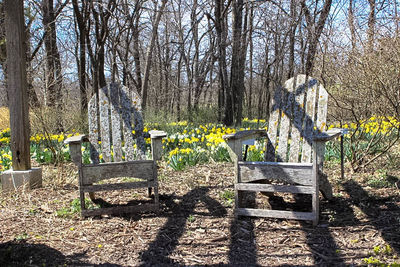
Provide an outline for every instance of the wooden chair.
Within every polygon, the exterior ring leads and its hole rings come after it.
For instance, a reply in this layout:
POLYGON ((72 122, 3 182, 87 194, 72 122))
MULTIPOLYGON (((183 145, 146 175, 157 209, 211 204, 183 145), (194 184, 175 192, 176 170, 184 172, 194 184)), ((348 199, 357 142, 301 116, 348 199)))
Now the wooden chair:
POLYGON ((69 145, 72 160, 77 165, 79 172, 79 187, 82 216, 92 216, 104 214, 113 214, 144 211, 157 211, 159 207, 159 199, 156 160, 160 159, 162 151, 162 139, 166 134, 160 131, 150 131, 152 159, 146 159, 145 136, 141 108, 141 99, 138 93, 134 90, 129 91, 126 87, 113 83, 99 90, 99 96, 94 95, 89 102, 88 110, 89 136, 83 135, 71 137, 64 141, 69 145), (119 205, 114 207, 95 209, 88 209, 85 205, 85 193, 90 193, 90 197, 94 200, 94 192, 131 189, 133 188, 148 188, 150 197, 152 187, 154 191, 154 203, 139 205, 119 205), (83 142, 90 142, 90 152, 91 164, 83 164, 81 151, 83 142), (133 177, 140 181, 95 184, 103 180, 117 177, 133 177))
POLYGON ((341 129, 332 129, 325 132, 326 124, 328 93, 316 79, 299 74, 296 78, 292 78, 285 82, 284 86, 277 89, 272 100, 268 131, 262 130, 254 130, 242 131, 224 136, 229 148, 229 152, 236 166, 235 198, 235 214, 242 216, 270 217, 313 221, 314 225, 318 224, 319 208, 319 189, 327 199, 332 198, 332 189, 326 177, 322 172, 325 147, 325 142, 342 134, 341 129), (312 195, 312 206, 310 212, 248 208, 243 204, 244 192, 262 192, 268 194, 279 192, 297 194, 307 194, 312 195), (242 160, 243 144, 250 140, 266 138, 265 162, 248 162, 242 160))

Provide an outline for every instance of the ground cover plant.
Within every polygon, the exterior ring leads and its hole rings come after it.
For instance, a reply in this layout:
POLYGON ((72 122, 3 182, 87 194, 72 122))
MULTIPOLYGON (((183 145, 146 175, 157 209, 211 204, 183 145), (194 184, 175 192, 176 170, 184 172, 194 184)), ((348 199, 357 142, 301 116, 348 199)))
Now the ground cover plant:
MULTIPOLYGON (((68 147, 62 143, 65 138, 76 133, 43 135, 35 134, 31 139, 31 152, 33 161, 44 169, 44 187, 32 191, 0 192, 0 265, 54 265, 111 264, 115 266, 154 265, 307 265, 336 266, 360 265, 381 266, 398 266, 400 247, 400 215, 399 172, 395 163, 400 161, 397 143, 386 153, 375 159, 369 166, 352 173, 351 160, 351 149, 365 149, 365 145, 352 147, 351 136, 358 130, 358 140, 368 143, 376 132, 389 142, 395 139, 399 124, 392 119, 390 127, 377 127, 375 118, 360 123, 358 128, 350 124, 341 126, 350 130, 345 136, 346 174, 345 181, 340 179, 339 165, 340 161, 339 141, 328 143, 325 168, 334 190, 335 199, 331 202, 321 201, 321 223, 313 229, 309 223, 274 219, 237 219, 233 216, 234 200, 233 186, 234 170, 222 138, 224 134, 235 132, 241 128, 230 128, 215 124, 195 124, 185 121, 162 124, 147 124, 145 130, 160 129, 167 131, 168 135, 164 142, 164 157, 159 170, 161 210, 159 214, 150 214, 119 216, 105 216, 86 219, 80 219, 76 169, 70 162, 68 147)), ((11 154, 9 150, 9 128, 0 132, 2 170, 10 167, 11 154)), ((146 192, 131 191, 120 194, 99 195, 106 200, 115 199, 145 198, 146 192)), ((260 160, 263 154, 263 143, 259 141, 249 147, 247 155, 250 160, 260 160)), ((266 128, 265 121, 245 119, 242 129, 266 128)), ((84 161, 89 162, 88 148, 84 147, 84 161)), ((88 199, 87 205, 93 205, 88 199)), ((373 157, 379 154, 369 154, 373 157)))

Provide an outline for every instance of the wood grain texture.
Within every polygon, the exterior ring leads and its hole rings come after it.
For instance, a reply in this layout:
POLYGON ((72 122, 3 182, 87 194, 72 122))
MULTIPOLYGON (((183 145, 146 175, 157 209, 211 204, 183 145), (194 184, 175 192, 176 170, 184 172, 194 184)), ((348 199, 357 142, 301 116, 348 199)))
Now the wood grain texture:
POLYGON ((110 117, 109 113, 110 111, 109 90, 108 86, 104 87, 99 90, 99 109, 100 117, 99 121, 100 125, 101 147, 101 153, 105 162, 111 162, 111 148, 110 125, 110 117))
POLYGON ((131 177, 151 180, 155 179, 153 177, 155 165, 154 161, 150 160, 144 160, 142 161, 118 162, 98 164, 94 165, 85 165, 81 168, 83 179, 83 184, 85 185, 94 183, 105 179, 121 177, 131 177))
POLYGON ((100 139, 99 136, 98 113, 98 106, 97 99, 98 99, 97 95, 94 95, 90 100, 88 104, 88 115, 89 131, 90 153, 90 157, 93 164, 98 164, 99 162, 99 155, 100 147, 99 143, 98 143, 100 139))
POLYGON ((293 120, 291 130, 291 140, 289 156, 289 162, 299 162, 300 158, 300 154, 301 134, 303 131, 303 117, 304 111, 305 79, 305 75, 297 75, 297 79, 293 79, 293 82, 297 82, 294 85, 296 89, 294 90, 293 115, 293 120))
POLYGON ((243 216, 259 217, 276 218, 288 219, 303 220, 307 220, 314 221, 316 216, 314 213, 310 212, 297 212, 293 211, 271 210, 253 209, 249 208, 239 208, 235 210, 236 215, 243 216))
POLYGON ((277 151, 277 161, 286 162, 288 157, 287 153, 288 153, 289 129, 290 129, 291 121, 293 118, 293 108, 294 98, 293 94, 294 90, 294 79, 291 79, 285 83, 284 89, 285 95, 284 100, 282 104, 281 120, 279 130, 279 141, 277 151))
POLYGON ((285 163, 269 162, 238 162, 239 174, 239 182, 248 182, 260 180, 265 179, 270 180, 283 181, 288 183, 304 185, 312 185, 312 164, 285 163))
POLYGON ((112 143, 113 159, 116 163, 122 161, 123 152, 122 151, 122 143, 121 136, 122 138, 121 119, 121 109, 119 93, 119 86, 115 83, 110 83, 110 103, 111 117, 112 139, 112 143))
POLYGON ((128 88, 113 83, 106 87, 102 88, 99 93, 99 97, 93 96, 89 103, 89 141, 91 145, 92 164, 84 165, 81 161, 81 142, 86 141, 84 136, 72 137, 65 141, 70 144, 73 159, 79 168, 79 185, 82 216, 91 216, 124 212, 153 211, 158 210, 159 202, 156 160, 160 158, 162 151, 162 138, 166 136, 166 132, 153 131, 149 134, 144 132, 143 121, 141 111, 141 100, 136 91, 130 92, 128 88), (109 209, 86 210, 84 202, 85 192, 89 192, 90 198, 95 199, 94 192, 101 191, 112 191, 146 187, 154 190, 154 204, 149 204, 137 206, 119 206, 109 209), (103 180, 118 177, 140 178, 143 181, 133 182, 94 184, 103 180), (153 160, 145 160, 145 139, 151 135, 152 139, 152 152, 155 156, 153 160), (106 163, 99 163, 99 154, 100 150, 106 163), (125 151, 125 162, 123 156, 123 148, 125 151), (122 142, 126 143, 122 149, 122 142), (98 142, 101 141, 101 149, 98 142))
POLYGON ((122 87, 120 92, 121 110, 123 130, 123 135, 125 144, 124 148, 125 152, 125 157, 127 161, 131 161, 135 159, 134 148, 134 140, 133 136, 134 126, 133 126, 131 113, 132 113, 131 101, 128 88, 124 87, 122 87))
POLYGON ((141 107, 141 98, 137 91, 133 88, 131 91, 132 107, 131 106, 134 119, 134 124, 136 135, 136 146, 137 144, 136 155, 137 159, 146 159, 146 151, 145 142, 143 134, 144 129, 144 125, 141 107))
POLYGON ((315 102, 318 85, 318 81, 312 78, 309 78, 306 83, 307 85, 307 92, 305 110, 304 126, 303 135, 303 141, 301 158, 301 162, 311 162, 312 158, 312 144, 314 131, 315 121, 314 122, 315 114, 315 108, 316 104, 315 102))
POLYGON ((235 190, 249 191, 258 192, 284 192, 288 193, 305 194, 315 194, 315 188, 312 186, 305 186, 287 185, 265 184, 243 183, 238 183, 236 184, 235 185, 235 190))
POLYGON ((262 129, 257 129, 253 130, 245 130, 236 132, 236 133, 224 135, 223 138, 225 140, 229 140, 234 139, 232 140, 238 139, 242 139, 242 141, 250 139, 255 139, 259 138, 266 137, 268 136, 267 131, 262 129))
POLYGON ((276 145, 278 130, 280 120, 281 112, 282 105, 283 91, 281 87, 278 87, 275 92, 273 97, 271 100, 271 109, 268 128, 268 138, 266 143, 265 156, 264 154, 265 161, 271 161, 269 162, 275 161, 275 157, 276 145))
POLYGON ((27 85, 26 62, 26 39, 24 19, 24 12, 23 1, 4 0, 5 21, 7 62, 7 82, 8 100, 10 116, 11 140, 10 144, 12 153, 12 166, 13 170, 18 171, 28 170, 31 168, 30 147, 29 100, 28 102, 27 85))
POLYGON ((83 192, 94 192, 105 191, 124 190, 138 188, 154 187, 154 181, 149 182, 145 181, 141 181, 143 182, 127 182, 121 183, 105 184, 87 185, 82 187, 83 192))
POLYGON ((79 168, 82 163, 82 160, 81 143, 77 143, 73 142, 74 143, 70 143, 69 146, 70 154, 71 158, 75 165, 77 165, 79 168))

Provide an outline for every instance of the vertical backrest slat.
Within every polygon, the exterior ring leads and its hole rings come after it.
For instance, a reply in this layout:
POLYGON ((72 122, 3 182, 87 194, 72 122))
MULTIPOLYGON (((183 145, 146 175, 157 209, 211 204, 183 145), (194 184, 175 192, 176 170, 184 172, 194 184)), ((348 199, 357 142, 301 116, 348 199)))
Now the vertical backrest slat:
POLYGON ((279 141, 277 151, 277 161, 287 162, 287 158, 289 133, 293 109, 293 101, 294 97, 293 95, 295 83, 294 79, 289 79, 291 80, 286 81, 285 85, 283 89, 283 94, 285 95, 282 107, 281 119, 279 133, 279 141))
POLYGON ((105 86, 99 90, 99 102, 100 124, 101 146, 102 151, 103 159, 106 162, 111 162, 111 150, 110 146, 111 142, 110 137, 110 118, 109 114, 110 106, 108 86, 105 86))
POLYGON ((127 88, 123 86, 120 91, 120 100, 122 111, 122 116, 123 134, 125 143, 124 147, 125 151, 125 157, 127 161, 131 161, 134 160, 134 148, 133 135, 132 131, 134 130, 132 124, 132 118, 131 113, 132 109, 131 105, 131 101, 128 88, 127 88))
POLYGON ((266 162, 267 161, 271 162, 275 161, 275 150, 276 146, 277 134, 279 124, 281 104, 282 100, 282 88, 278 87, 275 91, 274 95, 271 101, 271 109, 268 128, 268 135, 264 157, 266 162))
POLYGON ((111 111, 111 116, 112 138, 112 148, 114 156, 114 161, 117 162, 122 161, 122 144, 121 135, 122 137, 121 128, 121 108, 119 96, 119 88, 118 84, 114 83, 111 83, 110 86, 111 111))
POLYGON ((318 102, 317 115, 317 119, 316 123, 317 129, 320 133, 321 132, 326 130, 327 110, 328 98, 328 94, 326 90, 321 83, 319 86, 319 90, 317 102, 318 102))
POLYGON ((132 110, 134 118, 135 129, 136 137, 136 143, 137 147, 136 154, 137 158, 142 160, 146 159, 146 145, 143 134, 144 129, 144 125, 143 120, 141 109, 141 98, 137 91, 134 89, 132 89, 131 92, 132 106, 132 110))
POLYGON ((303 142, 301 158, 301 162, 311 162, 312 141, 315 123, 314 124, 315 110, 315 106, 316 92, 318 88, 318 84, 317 80, 313 79, 308 79, 306 83, 308 88, 307 89, 307 95, 305 109, 304 127, 303 136, 303 142))
POLYGON ((94 95, 90 100, 88 104, 88 117, 89 131, 90 153, 90 157, 93 164, 98 164, 99 162, 99 153, 100 147, 98 142, 99 140, 98 114, 97 107, 98 109, 97 99, 97 95, 94 95))
POLYGON ((293 119, 291 133, 291 140, 289 156, 289 162, 299 162, 300 148, 301 135, 303 122, 304 106, 305 84, 305 75, 298 75, 296 80, 294 79, 292 80, 296 81, 294 95, 293 115, 293 119))
MULTIPOLYGON (((318 107, 317 108, 317 120, 316 124, 317 128, 317 132, 321 132, 326 130, 327 126, 326 122, 327 118, 328 100, 328 94, 326 90, 323 86, 322 83, 319 87, 317 102, 318 107)), ((318 153, 316 154, 320 155, 324 155, 325 151, 325 145, 320 145, 316 147, 318 153)), ((317 159, 319 161, 318 164, 322 169, 323 165, 324 157, 322 156, 317 159)))

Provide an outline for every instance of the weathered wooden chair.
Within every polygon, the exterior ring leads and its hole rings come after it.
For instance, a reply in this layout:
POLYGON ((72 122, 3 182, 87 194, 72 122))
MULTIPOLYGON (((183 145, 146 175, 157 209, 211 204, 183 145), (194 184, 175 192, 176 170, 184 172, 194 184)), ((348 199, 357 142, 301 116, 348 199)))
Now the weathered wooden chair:
POLYGON ((135 90, 130 91, 125 87, 111 82, 111 84, 99 90, 99 95, 94 95, 89 102, 88 112, 89 130, 89 136, 83 135, 75 136, 64 140, 69 146, 72 160, 77 165, 79 172, 79 187, 82 216, 92 216, 104 214, 112 214, 147 211, 157 211, 159 207, 159 199, 156 160, 160 159, 162 151, 162 139, 166 134, 160 131, 150 131, 152 159, 146 160, 145 136, 141 108, 141 98, 135 90), (154 203, 139 205, 119 205, 112 207, 96 209, 88 209, 85 205, 85 193, 88 193, 93 201, 95 192, 104 191, 132 189, 134 188, 148 188, 149 196, 154 188, 154 203), (83 142, 90 142, 90 152, 91 164, 83 164, 81 151, 83 142), (104 179, 124 177, 138 178, 128 182, 102 183, 96 184, 104 179))
POLYGON ((242 131, 224 136, 229 148, 231 156, 236 165, 235 200, 235 215, 243 216, 270 217, 313 221, 314 225, 318 223, 319 211, 319 189, 327 199, 332 198, 332 189, 326 177, 322 172, 325 147, 325 142, 342 134, 341 129, 332 129, 326 132, 326 123, 328 94, 322 85, 315 79, 300 74, 294 78, 289 79, 284 86, 277 89, 272 100, 268 131, 262 130, 254 130, 242 131), (311 212, 265 209, 242 207, 245 191, 250 192, 261 192, 268 194, 278 192, 296 194, 307 194, 312 195, 312 203, 311 212), (243 144, 253 139, 266 138, 265 157, 265 162, 248 162, 242 160, 243 144))

